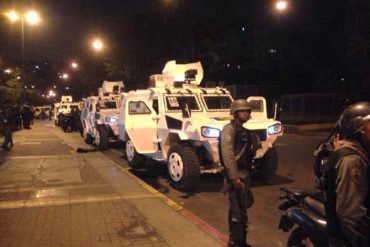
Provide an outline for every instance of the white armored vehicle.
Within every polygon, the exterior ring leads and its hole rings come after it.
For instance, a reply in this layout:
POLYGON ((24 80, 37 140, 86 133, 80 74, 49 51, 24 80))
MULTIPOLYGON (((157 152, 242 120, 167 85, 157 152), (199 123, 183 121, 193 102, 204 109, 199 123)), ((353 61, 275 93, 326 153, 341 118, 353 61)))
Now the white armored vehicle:
POLYGON ((62 97, 61 95, 61 100, 59 103, 55 103, 54 106, 54 119, 55 125, 59 126, 60 125, 60 121, 63 116, 70 113, 73 107, 75 107, 79 108, 80 106, 81 105, 77 102, 73 102, 73 100, 72 96, 68 95, 63 95, 62 97))
POLYGON ((92 96, 85 99, 81 113, 81 122, 83 130, 82 132, 84 139, 87 144, 91 144, 95 143, 98 149, 103 150, 107 149, 110 141, 115 141, 119 140, 118 135, 119 135, 117 123, 118 119, 119 108, 121 101, 123 86, 123 81, 113 82, 104 81, 102 88, 99 88, 99 96, 92 96))
MULTIPOLYGON (((229 113, 233 98, 225 88, 216 87, 210 88, 198 87, 203 77, 203 69, 200 63, 184 64, 177 64, 173 60, 166 64, 162 74, 150 76, 149 89, 132 91, 127 94, 120 108, 119 120, 118 122, 121 140, 126 142, 126 154, 129 165, 133 168, 142 168, 147 158, 167 163, 168 171, 171 183, 175 188, 185 191, 195 189, 198 185, 201 173, 217 173, 224 170, 219 160, 218 141, 221 129, 231 120, 229 113)), ((251 130, 259 135, 262 143, 275 140, 271 136, 276 135, 265 128, 251 130)), ((264 156, 267 150, 258 151, 256 158, 269 162, 264 156)), ((250 127, 260 127, 256 120, 250 127)), ((272 144, 261 144, 263 148, 272 146, 272 144)), ((271 123, 271 128, 276 123, 271 123)))

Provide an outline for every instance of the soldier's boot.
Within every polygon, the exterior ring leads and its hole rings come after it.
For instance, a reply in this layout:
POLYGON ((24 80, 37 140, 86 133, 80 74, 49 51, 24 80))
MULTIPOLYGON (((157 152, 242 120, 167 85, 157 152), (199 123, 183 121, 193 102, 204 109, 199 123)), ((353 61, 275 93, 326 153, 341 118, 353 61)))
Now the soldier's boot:
POLYGON ((233 222, 233 221, 229 223, 230 229, 230 236, 228 244, 228 247, 243 247, 247 246, 245 240, 245 234, 246 234, 245 230, 245 226, 243 223, 233 222))

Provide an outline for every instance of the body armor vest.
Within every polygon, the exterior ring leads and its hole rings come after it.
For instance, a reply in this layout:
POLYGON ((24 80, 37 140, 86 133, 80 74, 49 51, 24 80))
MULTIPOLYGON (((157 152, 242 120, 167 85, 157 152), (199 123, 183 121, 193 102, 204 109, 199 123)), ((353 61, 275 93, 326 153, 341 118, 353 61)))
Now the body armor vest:
POLYGON ((234 154, 237 156, 244 148, 244 152, 238 160, 238 168, 241 170, 248 170, 250 169, 252 160, 254 156, 252 149, 252 140, 250 131, 232 121, 231 125, 233 126, 235 132, 234 143, 234 154))

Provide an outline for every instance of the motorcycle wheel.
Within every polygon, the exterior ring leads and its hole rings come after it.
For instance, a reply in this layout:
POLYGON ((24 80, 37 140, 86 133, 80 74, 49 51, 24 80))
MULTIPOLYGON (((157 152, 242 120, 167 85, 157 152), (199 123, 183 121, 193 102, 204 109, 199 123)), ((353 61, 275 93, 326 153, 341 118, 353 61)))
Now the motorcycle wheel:
POLYGON ((315 244, 304 231, 302 228, 299 227, 293 230, 293 231, 288 238, 287 247, 320 247, 320 246, 315 244))

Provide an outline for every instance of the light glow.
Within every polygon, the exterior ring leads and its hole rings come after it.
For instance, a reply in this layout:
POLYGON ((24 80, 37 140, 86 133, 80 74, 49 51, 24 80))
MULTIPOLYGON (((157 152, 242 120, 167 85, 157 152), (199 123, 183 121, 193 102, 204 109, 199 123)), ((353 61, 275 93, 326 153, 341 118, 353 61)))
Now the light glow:
POLYGON ((32 10, 30 11, 29 11, 25 14, 25 18, 27 22, 31 25, 36 25, 40 23, 41 19, 39 15, 36 11, 32 10))
POLYGON ((102 41, 100 39, 96 39, 92 42, 92 46, 94 50, 98 51, 102 50, 104 46, 102 41))
POLYGON ((10 11, 5 14, 8 19, 12 22, 14 22, 18 20, 19 20, 20 17, 19 16, 17 12, 13 10, 11 11, 10 11))
POLYGON ((72 62, 71 65, 71 66, 73 69, 77 69, 78 68, 78 64, 76 62, 72 62))
POLYGON ((278 123, 268 127, 268 133, 271 135, 273 135, 281 133, 283 131, 283 127, 282 124, 278 123))
POLYGON ((216 128, 208 127, 202 127, 201 130, 202 136, 208 138, 218 138, 220 135, 220 130, 216 128))
POLYGON ((288 5, 286 1, 278 1, 276 4, 276 9, 280 10, 281 11, 285 10, 286 8, 287 10, 288 5))

